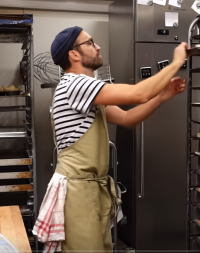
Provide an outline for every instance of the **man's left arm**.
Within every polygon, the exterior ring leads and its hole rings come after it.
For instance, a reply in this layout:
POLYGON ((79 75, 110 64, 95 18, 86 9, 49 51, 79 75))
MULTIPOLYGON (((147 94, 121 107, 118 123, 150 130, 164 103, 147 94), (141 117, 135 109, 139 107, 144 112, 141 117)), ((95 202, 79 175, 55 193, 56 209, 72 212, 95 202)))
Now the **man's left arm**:
POLYGON ((121 109, 117 106, 106 106, 106 114, 107 122, 123 126, 129 128, 133 127, 147 118, 153 113, 160 104, 172 98, 177 94, 182 93, 185 89, 185 78, 183 81, 180 77, 176 77, 171 80, 171 81, 167 87, 158 95, 152 99, 145 103, 127 111, 125 111, 121 109))

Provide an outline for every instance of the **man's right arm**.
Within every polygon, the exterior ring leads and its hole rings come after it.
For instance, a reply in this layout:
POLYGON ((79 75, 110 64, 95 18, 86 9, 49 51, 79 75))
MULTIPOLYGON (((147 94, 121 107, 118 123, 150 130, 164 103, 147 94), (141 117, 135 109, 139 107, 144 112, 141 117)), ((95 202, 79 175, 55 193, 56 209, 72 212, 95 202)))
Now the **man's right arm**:
POLYGON ((152 77, 140 82, 136 85, 120 84, 106 84, 101 90, 93 102, 93 104, 112 105, 139 104, 144 103, 148 101, 159 94, 169 83, 171 79, 177 72, 183 64, 187 58, 186 49, 188 47, 186 43, 181 43, 174 51, 174 57, 172 63, 166 67, 161 71, 157 74, 152 77))

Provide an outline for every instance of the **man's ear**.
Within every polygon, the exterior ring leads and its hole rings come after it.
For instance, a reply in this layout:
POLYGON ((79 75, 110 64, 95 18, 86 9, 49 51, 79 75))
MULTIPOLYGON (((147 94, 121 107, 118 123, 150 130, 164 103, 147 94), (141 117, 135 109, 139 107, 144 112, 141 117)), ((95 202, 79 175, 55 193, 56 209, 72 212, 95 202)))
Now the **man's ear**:
POLYGON ((71 60, 75 61, 79 61, 81 56, 79 52, 75 50, 70 50, 68 54, 68 56, 71 60))

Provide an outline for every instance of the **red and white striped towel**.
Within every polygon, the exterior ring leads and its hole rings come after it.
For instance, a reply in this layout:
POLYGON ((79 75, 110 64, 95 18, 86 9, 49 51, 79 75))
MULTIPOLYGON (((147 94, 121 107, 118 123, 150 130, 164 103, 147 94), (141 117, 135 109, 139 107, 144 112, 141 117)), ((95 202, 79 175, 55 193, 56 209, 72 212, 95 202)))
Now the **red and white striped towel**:
POLYGON ((47 191, 43 200, 42 204, 40 208, 39 215, 37 219, 32 232, 38 237, 38 241, 45 243, 43 253, 53 253, 56 251, 61 251, 61 241, 65 240, 64 219, 64 207, 67 189, 67 181, 66 177, 58 173, 54 173, 52 178, 48 185, 47 191))

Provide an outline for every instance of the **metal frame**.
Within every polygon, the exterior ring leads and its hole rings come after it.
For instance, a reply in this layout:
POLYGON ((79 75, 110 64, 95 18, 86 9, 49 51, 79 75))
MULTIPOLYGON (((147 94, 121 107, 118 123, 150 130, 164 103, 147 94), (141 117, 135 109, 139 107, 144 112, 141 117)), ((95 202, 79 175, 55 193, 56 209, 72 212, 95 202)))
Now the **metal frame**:
POLYGON ((27 233, 30 239, 30 243, 33 249, 37 251, 38 250, 37 241, 30 232, 32 229, 37 213, 37 188, 36 165, 35 138, 34 123, 34 107, 33 100, 34 96, 33 73, 33 59, 34 55, 33 50, 33 30, 32 25, 28 24, 23 26, 17 25, 2 25, 0 28, 0 43, 22 43, 22 47, 21 49, 23 53, 22 59, 20 63, 20 71, 23 83, 24 93, 20 95, 12 96, 1 96, 0 99, 13 99, 19 97, 24 99, 23 105, 17 106, 2 106, 0 109, 0 113, 3 112, 24 111, 25 115, 24 119, 23 132, 19 125, 12 129, 8 128, 0 128, 0 139, 17 139, 19 144, 25 147, 21 151, 19 147, 15 147, 15 150, 10 149, 6 150, 0 149, 0 200, 0 205, 19 205, 27 233), (10 171, 10 178, 8 173, 4 173, 10 171))
MULTIPOLYGON (((199 245, 200 243, 200 237, 197 235, 193 234, 191 227, 193 223, 196 223, 194 219, 195 213, 194 215, 194 210, 196 210, 192 207, 197 207, 199 203, 195 201, 192 196, 192 191, 195 191, 200 186, 192 187, 191 180, 192 173, 195 173, 195 169, 193 172, 192 165, 192 157, 197 157, 197 156, 196 152, 192 152, 192 141, 195 140, 200 140, 196 136, 192 136, 192 125, 197 123, 200 127, 200 122, 193 120, 192 113, 192 108, 200 105, 199 103, 193 103, 192 100, 192 91, 195 90, 200 90, 200 87, 194 87, 193 84, 193 73, 196 71, 193 71, 193 61, 192 61, 194 56, 190 56, 189 59, 189 64, 188 75, 189 79, 188 92, 188 153, 188 157, 187 186, 188 184, 187 193, 187 204, 188 202, 187 211, 187 247, 188 251, 193 250, 193 245, 191 245, 191 242, 196 241, 199 245)), ((200 15, 198 15, 193 21, 190 26, 188 34, 188 43, 191 48, 194 46, 193 38, 193 34, 196 30, 198 34, 199 33, 199 29, 197 25, 197 24, 200 19, 200 15)), ((200 215, 200 210, 198 207, 199 211, 198 211, 200 215)), ((200 244, 198 249, 199 250, 200 248, 200 244)), ((200 73, 200 71, 197 72, 200 73)))

